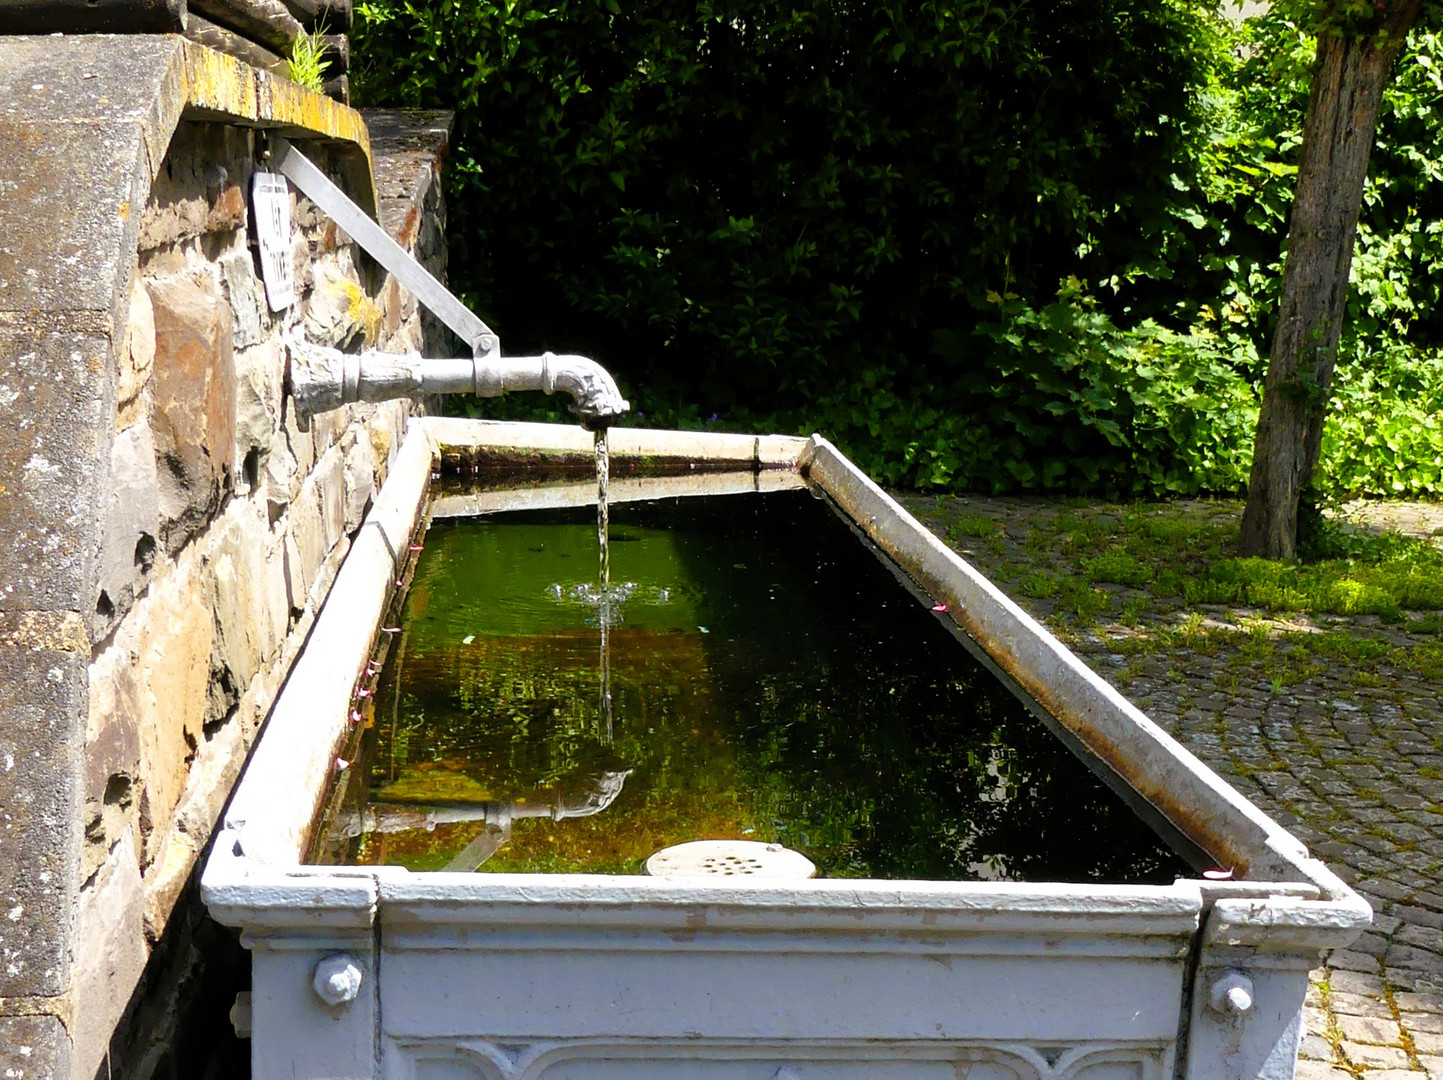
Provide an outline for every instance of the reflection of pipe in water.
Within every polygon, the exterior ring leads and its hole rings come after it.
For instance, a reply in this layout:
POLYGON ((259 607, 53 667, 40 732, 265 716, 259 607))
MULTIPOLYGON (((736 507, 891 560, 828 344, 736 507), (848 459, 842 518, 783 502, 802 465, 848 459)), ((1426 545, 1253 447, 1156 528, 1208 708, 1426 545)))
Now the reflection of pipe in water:
POLYGON ((343 816, 337 823, 337 834, 345 839, 371 833, 393 833, 417 829, 432 831, 437 825, 479 821, 498 829, 509 829, 511 821, 530 818, 549 818, 556 821, 592 816, 608 808, 621 793, 626 779, 632 770, 602 772, 591 789, 574 796, 562 796, 553 804, 536 804, 524 802, 454 802, 440 801, 425 803, 372 801, 358 812, 343 816))
MULTIPOLYGON (((409 631, 409 623, 407 623, 401 633, 392 677, 395 685, 391 715, 390 736, 390 746, 395 748, 397 734, 402 682, 401 673, 404 662, 409 631)), ((389 781, 393 782, 396 778, 396 757, 394 750, 390 755, 389 781)))
POLYGON ((483 829, 443 869, 455 872, 471 872, 477 869, 509 840, 513 820, 529 818, 549 818, 556 821, 592 816, 606 809, 618 797, 631 770, 602 772, 593 787, 577 796, 563 796, 554 804, 532 804, 519 802, 440 802, 425 804, 373 802, 338 822, 334 828, 338 836, 349 839, 365 834, 388 834, 420 829, 430 832, 439 824, 480 821, 483 829))

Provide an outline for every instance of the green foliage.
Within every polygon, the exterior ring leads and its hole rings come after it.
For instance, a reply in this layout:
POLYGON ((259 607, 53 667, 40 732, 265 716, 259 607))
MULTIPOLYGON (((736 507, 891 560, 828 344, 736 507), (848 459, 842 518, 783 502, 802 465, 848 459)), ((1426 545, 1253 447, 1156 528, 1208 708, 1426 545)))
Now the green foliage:
POLYGON ((1436 350, 1425 351, 1397 344, 1340 366, 1335 382, 1332 409, 1323 443, 1321 468, 1333 491, 1379 494, 1394 498, 1416 496, 1436 498, 1443 492, 1443 380, 1443 365, 1436 350))
POLYGON ((318 93, 323 91, 326 71, 330 68, 330 61, 325 58, 324 28, 319 26, 313 32, 302 31, 294 41, 291 54, 287 62, 288 73, 291 80, 301 86, 318 93))
MULTIPOLYGON (((615 371, 646 424, 827 433, 882 482, 919 488, 1151 494, 1238 493, 1245 483, 1277 289, 1314 45, 1294 3, 1235 28, 1185 0, 966 0, 954 4, 810 0, 791 6, 736 0, 508 0, 370 0, 357 6, 354 80, 366 103, 457 108, 450 182, 452 281, 518 352, 545 348, 590 353, 615 371)), ((1353 292, 1318 487, 1337 492, 1432 494, 1443 481, 1443 364, 1443 78, 1439 37, 1423 30, 1413 35, 1384 106, 1353 268, 1353 292)), ((477 407, 490 415, 544 415, 550 407, 509 400, 477 407)))

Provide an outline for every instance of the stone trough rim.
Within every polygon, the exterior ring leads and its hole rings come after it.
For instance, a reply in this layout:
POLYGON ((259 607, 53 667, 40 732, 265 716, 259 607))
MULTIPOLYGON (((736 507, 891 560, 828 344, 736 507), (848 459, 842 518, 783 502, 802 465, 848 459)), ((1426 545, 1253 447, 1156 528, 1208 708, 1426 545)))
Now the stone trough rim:
POLYGON ((385 905, 389 920, 467 919, 463 909, 480 905, 493 920, 511 909, 585 910, 598 916, 610 906, 640 905, 649 924, 666 923, 665 909, 703 905, 715 910, 812 912, 819 925, 851 920, 904 930, 917 912, 944 916, 952 933, 1009 925, 1048 924, 1063 935, 1075 915, 1095 934, 1114 918, 1121 934, 1189 935, 1207 918, 1207 941, 1222 946, 1275 946, 1289 952, 1344 947, 1372 921, 1368 905, 1291 835, 1178 744, 979 573, 922 527, 824 438, 612 429, 612 455, 668 451, 691 454, 719 468, 750 470, 756 477, 787 469, 819 487, 875 542, 925 587, 951 601, 958 625, 982 642, 1010 633, 1012 652, 1031 650, 1060 677, 1072 680, 1083 704, 1068 723, 1096 725, 1105 740, 1126 733, 1134 759, 1173 770, 1165 779, 1211 801, 1206 813, 1234 831, 1247 876, 1234 882, 1181 878, 1169 885, 1024 884, 1001 882, 806 881, 789 883, 692 878, 671 880, 605 875, 485 875, 301 864, 309 830, 346 728, 351 691, 365 664, 395 575, 423 511, 430 480, 444 449, 473 446, 589 452, 592 435, 565 425, 426 418, 412 421, 389 477, 352 543, 351 551, 247 765, 202 876, 202 895, 217 920, 255 931, 305 925, 372 926, 385 905))

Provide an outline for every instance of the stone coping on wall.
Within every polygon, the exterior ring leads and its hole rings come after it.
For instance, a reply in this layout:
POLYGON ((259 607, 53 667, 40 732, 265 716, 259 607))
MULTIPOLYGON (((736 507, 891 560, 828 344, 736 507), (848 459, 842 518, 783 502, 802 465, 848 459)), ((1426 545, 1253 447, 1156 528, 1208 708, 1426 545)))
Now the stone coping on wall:
POLYGON ((402 247, 409 247, 415 239, 420 220, 418 209, 423 203, 426 190, 435 177, 449 147, 454 112, 439 110, 388 109, 365 109, 361 111, 375 152, 374 166, 379 222, 402 247))

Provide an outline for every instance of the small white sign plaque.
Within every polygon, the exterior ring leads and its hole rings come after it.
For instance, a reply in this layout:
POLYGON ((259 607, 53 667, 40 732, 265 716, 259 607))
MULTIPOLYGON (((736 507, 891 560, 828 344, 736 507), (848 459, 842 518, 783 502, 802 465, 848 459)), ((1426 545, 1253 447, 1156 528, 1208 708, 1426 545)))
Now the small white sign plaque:
POLYGON ((280 173, 256 172, 253 179, 252 192, 252 210, 256 225, 263 279, 269 307, 273 311, 282 311, 296 302, 293 258, 293 247, 289 195, 286 179, 280 173))

